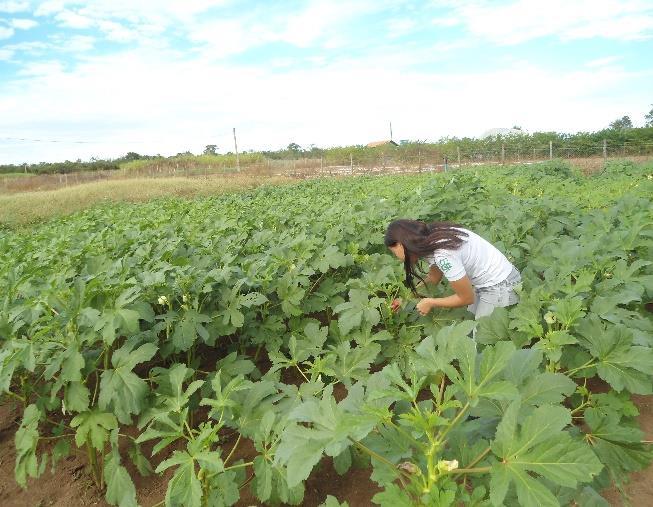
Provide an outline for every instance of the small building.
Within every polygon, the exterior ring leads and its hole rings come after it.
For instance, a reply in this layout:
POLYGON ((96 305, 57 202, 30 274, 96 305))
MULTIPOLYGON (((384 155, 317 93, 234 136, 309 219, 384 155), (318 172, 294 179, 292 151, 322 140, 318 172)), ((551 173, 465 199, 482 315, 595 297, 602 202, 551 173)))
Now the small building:
POLYGON ((370 148, 377 147, 395 147, 399 145, 396 142, 391 139, 389 140, 384 140, 371 142, 366 145, 366 146, 370 148))

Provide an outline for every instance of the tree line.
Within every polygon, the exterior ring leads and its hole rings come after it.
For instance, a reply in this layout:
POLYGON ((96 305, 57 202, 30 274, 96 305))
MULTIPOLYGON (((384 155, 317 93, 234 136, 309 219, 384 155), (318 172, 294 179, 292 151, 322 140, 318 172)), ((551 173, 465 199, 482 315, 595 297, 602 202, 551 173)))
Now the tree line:
MULTIPOLYGON (((425 160, 447 158, 454 160, 459 156, 466 160, 499 156, 503 153, 527 157, 540 155, 551 146, 558 157, 562 149, 576 157, 588 157, 600 155, 604 141, 611 155, 616 149, 629 154, 653 154, 653 108, 646 116, 646 127, 635 128, 630 117, 624 116, 612 122, 608 128, 594 132, 581 132, 572 134, 552 132, 523 133, 519 127, 512 128, 512 133, 481 138, 460 137, 445 137, 433 142, 419 141, 401 141, 397 146, 389 145, 373 147, 359 145, 329 148, 322 148, 312 145, 305 148, 293 142, 281 150, 240 153, 239 163, 244 166, 269 160, 297 160, 307 158, 322 158, 325 164, 341 164, 354 159, 356 163, 375 162, 386 156, 398 161, 414 161, 422 156, 425 160)), ((10 164, 0 165, 0 174, 18 173, 37 174, 60 174, 83 171, 98 171, 145 168, 157 166, 186 168, 207 165, 211 166, 236 167, 237 158, 234 152, 219 154, 217 145, 207 145, 201 155, 195 155, 188 151, 169 157, 146 155, 130 152, 124 156, 113 160, 68 161, 55 163, 21 164, 10 164)))

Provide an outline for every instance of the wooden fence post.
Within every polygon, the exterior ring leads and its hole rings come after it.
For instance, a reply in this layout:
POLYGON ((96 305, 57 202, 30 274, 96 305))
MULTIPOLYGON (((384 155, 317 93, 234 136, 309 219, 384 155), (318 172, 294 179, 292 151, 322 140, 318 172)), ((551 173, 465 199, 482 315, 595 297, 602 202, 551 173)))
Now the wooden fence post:
POLYGON ((549 144, 549 159, 552 160, 553 156, 553 150, 552 141, 550 141, 549 144))
POLYGON ((607 160, 607 141, 605 138, 603 141, 603 156, 604 160, 607 160))

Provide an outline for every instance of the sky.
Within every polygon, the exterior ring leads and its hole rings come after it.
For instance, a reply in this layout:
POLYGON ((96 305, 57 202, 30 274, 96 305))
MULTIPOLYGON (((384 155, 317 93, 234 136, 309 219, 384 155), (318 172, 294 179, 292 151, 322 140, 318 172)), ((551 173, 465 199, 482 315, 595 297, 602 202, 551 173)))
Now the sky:
POLYGON ((220 153, 233 150, 233 127, 237 131, 239 150, 279 149, 295 142, 303 147, 351 145, 389 138, 390 120, 395 140, 436 140, 443 137, 481 136, 487 129, 520 126, 528 131, 593 131, 602 129, 615 119, 628 114, 638 127, 653 104, 653 0, 508 0, 504 1, 318 0, 295 1, 175 0, 0 0, 0 164, 119 157, 128 152, 169 155, 188 150, 199 154, 207 144, 216 144, 220 153))

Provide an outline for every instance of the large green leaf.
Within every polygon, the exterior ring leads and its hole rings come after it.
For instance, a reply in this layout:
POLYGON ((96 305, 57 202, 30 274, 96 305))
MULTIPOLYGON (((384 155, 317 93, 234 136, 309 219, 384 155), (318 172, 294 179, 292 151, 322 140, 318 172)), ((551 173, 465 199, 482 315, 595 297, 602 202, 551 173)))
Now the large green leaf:
POLYGON ((172 342, 176 351, 185 351, 192 347, 199 335, 206 342, 209 338, 209 334, 204 325, 212 320, 206 315, 201 314, 193 309, 188 309, 177 323, 172 336, 172 342))
POLYGON ((328 387, 324 392, 322 399, 310 398, 297 406, 290 415, 290 419, 301 424, 292 424, 285 429, 275 456, 275 463, 282 464, 287 467, 288 484, 291 488, 307 478, 311 470, 320 459, 323 453, 333 457, 337 456, 350 446, 353 440, 360 440, 367 436, 379 421, 378 415, 358 413, 362 394, 362 388, 353 389, 349 397, 337 404, 328 387))
POLYGON ((637 394, 653 394, 653 349, 648 347, 634 346, 632 332, 623 326, 619 325, 604 325, 597 316, 591 315, 581 321, 578 329, 582 337, 582 342, 597 361, 596 369, 599 376, 607 382, 617 391, 627 390, 637 394))
POLYGON ((341 304, 334 308, 334 312, 339 314, 338 321, 340 332, 344 335, 348 334, 351 330, 359 326, 363 323, 373 326, 377 324, 381 318, 377 308, 384 301, 377 297, 370 298, 366 291, 358 289, 351 289, 349 292, 349 301, 341 304))
POLYGON ((586 437, 601 460, 611 471, 614 475, 622 480, 626 478, 627 473, 644 469, 648 466, 653 458, 653 449, 651 445, 642 443, 645 434, 632 422, 622 421, 622 413, 612 411, 604 412, 596 408, 588 408, 584 413, 589 430, 586 437))
POLYGON ((537 477, 541 477, 559 485, 570 487, 576 487, 578 483, 589 482, 600 472, 602 466, 590 448, 584 442, 573 439, 571 435, 564 430, 571 422, 571 414, 569 410, 560 406, 544 405, 534 409, 524 418, 520 418, 521 404, 518 399, 510 405, 498 427, 495 439, 491 446, 493 452, 501 460, 492 466, 491 493, 492 503, 497 506, 502 504, 506 495, 510 484, 514 484, 521 505, 526 507, 542 505, 559 506, 554 494, 537 477))
POLYGON ((41 414, 36 405, 30 404, 26 408, 23 414, 23 418, 14 438, 16 450, 15 469, 14 468, 16 481, 23 487, 26 487, 27 477, 38 477, 41 472, 38 465, 38 459, 36 455, 36 450, 39 438, 38 426, 41 414))
POLYGON ((149 391, 147 383, 132 371, 135 365, 150 360, 158 350, 154 344, 146 343, 135 349, 135 341, 127 341, 121 348, 114 352, 112 359, 113 369, 106 370, 101 374, 100 391, 98 399, 98 405, 101 410, 112 409, 120 422, 124 424, 130 424, 132 414, 139 414, 145 407, 145 399, 149 391))
POLYGON ((104 467, 104 478, 107 486, 105 497, 108 503, 122 507, 137 507, 135 487, 127 469, 120 464, 120 456, 118 451, 115 447, 112 451, 105 456, 104 467))
POLYGON ((116 429, 118 426, 118 422, 113 414, 106 412, 101 412, 96 409, 91 411, 82 413, 75 416, 70 423, 71 427, 76 428, 75 440, 78 447, 84 446, 87 442, 96 449, 102 450, 108 439, 109 431, 116 429))

